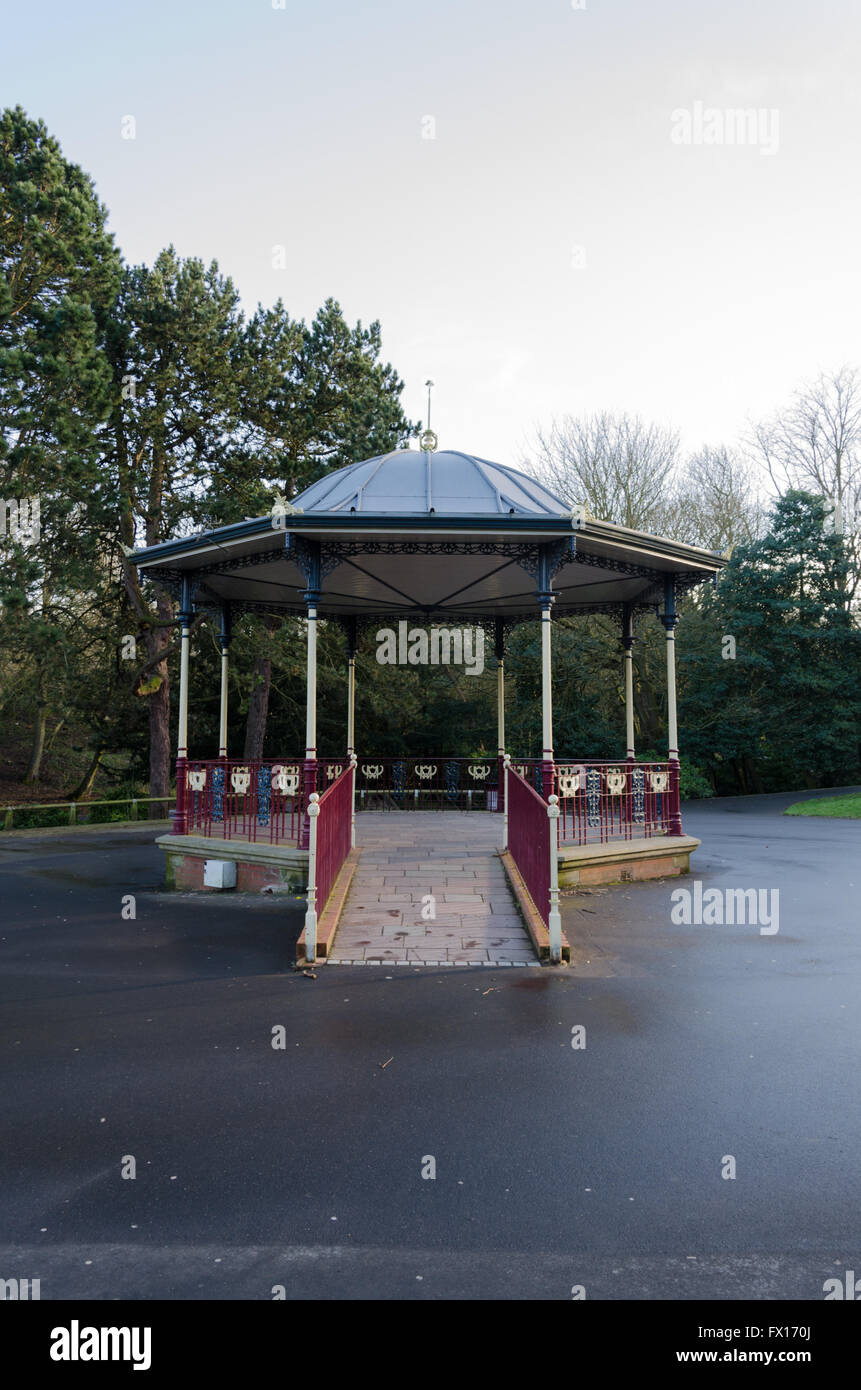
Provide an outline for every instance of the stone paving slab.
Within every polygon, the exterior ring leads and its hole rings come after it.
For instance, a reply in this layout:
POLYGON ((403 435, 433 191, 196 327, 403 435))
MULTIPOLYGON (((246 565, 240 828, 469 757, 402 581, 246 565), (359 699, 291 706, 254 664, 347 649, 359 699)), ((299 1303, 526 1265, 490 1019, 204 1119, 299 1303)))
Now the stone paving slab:
POLYGON ((471 966, 497 965, 538 965, 532 945, 519 914, 496 850, 501 846, 502 817, 487 812, 361 812, 356 819, 357 845, 362 851, 329 960, 329 964, 391 964, 471 966), (429 894, 434 900, 435 917, 423 915, 429 894))

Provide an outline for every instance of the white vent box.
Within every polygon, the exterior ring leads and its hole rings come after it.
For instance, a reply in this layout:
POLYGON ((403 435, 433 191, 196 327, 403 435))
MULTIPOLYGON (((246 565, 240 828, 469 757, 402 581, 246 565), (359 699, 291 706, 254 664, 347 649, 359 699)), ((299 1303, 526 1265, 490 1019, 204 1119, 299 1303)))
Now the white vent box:
POLYGON ((235 861, 215 859, 209 859, 204 862, 204 886, 220 889, 230 889, 236 887, 236 865, 235 861))

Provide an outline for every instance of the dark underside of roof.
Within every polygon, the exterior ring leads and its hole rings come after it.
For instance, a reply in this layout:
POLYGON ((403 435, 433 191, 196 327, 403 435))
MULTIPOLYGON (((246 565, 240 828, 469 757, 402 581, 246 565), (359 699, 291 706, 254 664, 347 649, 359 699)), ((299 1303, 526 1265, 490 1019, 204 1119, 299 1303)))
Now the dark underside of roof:
POLYGON ((413 521, 366 517, 358 529, 355 519, 335 527, 329 518, 289 518, 290 532, 276 530, 263 519, 151 548, 134 556, 142 575, 166 585, 179 595, 185 579, 196 606, 206 608, 228 603, 235 614, 244 611, 305 615, 308 590, 317 593, 318 616, 360 620, 407 619, 455 623, 536 618, 539 612, 538 590, 553 587, 555 615, 618 611, 623 604, 652 608, 663 601, 666 580, 673 577, 677 593, 712 578, 725 562, 711 553, 605 524, 516 519, 417 518, 413 521))

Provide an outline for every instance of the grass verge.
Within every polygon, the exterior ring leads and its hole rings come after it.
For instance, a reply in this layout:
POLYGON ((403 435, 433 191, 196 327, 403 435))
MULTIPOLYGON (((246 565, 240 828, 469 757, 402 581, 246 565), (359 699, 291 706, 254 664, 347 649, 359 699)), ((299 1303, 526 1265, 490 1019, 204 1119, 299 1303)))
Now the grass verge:
POLYGON ((787 815, 838 818, 861 818, 861 794, 850 794, 852 795, 821 798, 795 803, 783 813, 787 815))

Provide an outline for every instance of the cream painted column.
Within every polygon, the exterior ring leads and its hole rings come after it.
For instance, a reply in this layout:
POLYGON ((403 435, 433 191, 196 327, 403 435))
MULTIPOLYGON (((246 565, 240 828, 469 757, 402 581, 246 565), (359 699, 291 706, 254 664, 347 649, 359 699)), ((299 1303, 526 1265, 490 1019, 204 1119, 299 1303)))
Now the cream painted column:
POLYGON ((183 835, 186 831, 186 797, 188 738, 188 712, 190 629, 192 614, 190 578, 183 576, 179 613, 180 633, 180 675, 176 777, 176 805, 173 823, 173 834, 183 835))
POLYGON ((551 607, 549 602, 542 605, 541 618, 541 656, 542 678, 542 760, 552 762, 553 756, 552 687, 551 634, 551 607))
POLYGON ((538 577, 538 599, 541 611, 542 734, 542 793, 547 801, 554 790, 555 773, 554 764, 552 705, 551 617, 551 610, 554 597, 551 589, 548 556, 545 547, 541 546, 539 550, 538 577))
POLYGON ((303 595, 306 605, 307 633, 306 688, 306 725, 305 756, 303 770, 303 803, 305 810, 303 814, 299 848, 309 849, 311 828, 310 809, 317 787, 317 714, 316 710, 317 678, 317 638, 318 606, 321 595, 321 550, 318 541, 303 540, 299 562, 305 575, 307 588, 303 595))
POLYGON ((347 753, 348 759, 355 751, 355 685, 356 663, 357 631, 356 618, 347 619, 348 686, 347 695, 347 753))
POLYGON ((623 631, 622 640, 625 657, 625 703, 626 725, 626 759, 633 761, 635 757, 633 682, 633 649, 634 643, 633 606, 629 604, 623 604, 623 631))
POLYGON ((188 710, 190 635, 191 612, 184 607, 179 616, 181 627, 179 707, 178 712, 178 736, 177 757, 186 760, 188 752, 188 710))
POLYGON ((310 824, 309 813, 313 796, 316 792, 317 764, 316 734, 317 728, 316 707, 317 659, 317 602, 320 592, 310 590, 305 593, 307 608, 306 712, 306 727, 305 756, 303 774, 306 814, 303 820, 301 848, 308 848, 310 839, 310 824))
POLYGON ((665 592, 664 611, 661 616, 666 635, 668 749, 669 767, 669 790, 670 798, 668 822, 668 834, 673 835, 683 834, 680 813, 679 782, 679 763, 675 650, 674 631, 678 618, 675 607, 675 586, 673 577, 669 576, 665 582, 665 592))
POLYGON ((495 652, 497 663, 497 742, 498 746, 497 767, 497 810, 502 813, 505 809, 505 785, 504 770, 505 748, 505 698, 504 665, 505 648, 504 643, 504 626, 501 620, 495 620, 495 652))
POLYGON ((231 612, 228 604, 223 604, 221 611, 221 630, 218 638, 221 651, 220 721, 219 728, 219 758, 227 758, 228 683, 229 665, 229 648, 231 637, 231 612))

